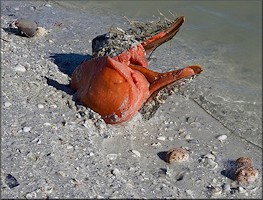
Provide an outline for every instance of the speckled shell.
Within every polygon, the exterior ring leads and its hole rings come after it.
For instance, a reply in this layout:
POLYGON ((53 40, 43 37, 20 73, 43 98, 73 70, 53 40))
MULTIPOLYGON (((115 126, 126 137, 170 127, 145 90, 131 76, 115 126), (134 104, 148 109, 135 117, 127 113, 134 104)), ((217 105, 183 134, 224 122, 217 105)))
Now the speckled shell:
POLYGON ((244 167, 242 166, 248 167, 252 166, 252 159, 249 157, 241 157, 237 159, 236 162, 237 168, 244 167))
POLYGON ((258 170, 250 166, 251 167, 245 166, 243 167, 239 167, 241 168, 237 169, 235 173, 236 181, 241 184, 246 184, 253 183, 258 177, 258 170))
POLYGON ((182 148, 172 148, 174 149, 170 149, 166 154, 166 162, 171 163, 177 162, 181 162, 185 161, 189 159, 189 155, 188 151, 182 148))

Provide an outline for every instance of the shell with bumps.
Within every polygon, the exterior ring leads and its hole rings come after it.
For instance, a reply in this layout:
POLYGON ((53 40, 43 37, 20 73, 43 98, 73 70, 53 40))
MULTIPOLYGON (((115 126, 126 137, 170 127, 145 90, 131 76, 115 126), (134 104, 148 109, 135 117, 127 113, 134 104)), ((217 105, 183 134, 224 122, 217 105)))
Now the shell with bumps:
POLYGON ((189 155, 188 151, 182 148, 173 148, 169 150, 166 154, 166 161, 169 163, 181 162, 186 161, 189 159, 189 155))

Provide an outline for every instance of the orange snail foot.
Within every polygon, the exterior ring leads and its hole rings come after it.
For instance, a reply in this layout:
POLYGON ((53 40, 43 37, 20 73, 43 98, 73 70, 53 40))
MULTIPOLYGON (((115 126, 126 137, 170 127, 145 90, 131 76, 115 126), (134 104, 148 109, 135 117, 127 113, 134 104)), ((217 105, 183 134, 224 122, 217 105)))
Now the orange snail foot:
POLYGON ((150 96, 155 92, 181 79, 187 78, 201 73, 203 70, 203 68, 201 66, 197 65, 190 66, 172 71, 168 72, 162 73, 155 72, 149 69, 134 65, 130 65, 130 67, 134 70, 140 71, 146 78, 150 84, 149 90, 150 94, 150 96))

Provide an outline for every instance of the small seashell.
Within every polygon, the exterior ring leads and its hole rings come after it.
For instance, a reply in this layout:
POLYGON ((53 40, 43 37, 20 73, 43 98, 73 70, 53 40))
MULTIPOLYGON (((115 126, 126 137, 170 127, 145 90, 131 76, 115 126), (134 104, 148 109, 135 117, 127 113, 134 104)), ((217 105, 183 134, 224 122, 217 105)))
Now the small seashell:
POLYGON ((185 135, 185 139, 187 140, 191 139, 191 138, 190 134, 186 134, 188 135, 185 135))
POLYGON ((51 9, 52 5, 48 4, 45 4, 45 7, 50 7, 51 9))
POLYGON ((66 149, 73 149, 74 148, 73 145, 69 144, 70 145, 67 145, 66 149))
POLYGON ((135 150, 131 150, 131 152, 135 154, 137 157, 141 157, 141 155, 139 151, 135 150))
POLYGON ((110 172, 115 176, 119 176, 120 174, 120 170, 116 168, 115 168, 110 172))
POLYGON ((40 109, 44 108, 44 105, 43 104, 39 104, 36 106, 40 109))
POLYGON ((193 128, 197 128, 201 126, 201 123, 197 122, 194 122, 190 123, 190 126, 193 128))
POLYGON ((246 191, 243 187, 239 186, 238 189, 239 192, 241 193, 245 193, 246 191))
POLYGON ((221 142, 222 142, 227 139, 227 135, 221 135, 216 138, 221 142))
POLYGON ((258 177, 258 170, 250 166, 243 166, 245 167, 241 167, 237 169, 235 173, 236 181, 239 183, 244 184, 253 183, 258 177))
POLYGON ((12 105, 10 102, 5 102, 4 105, 4 107, 8 108, 9 107, 12 105))
POLYGON ((186 141, 189 143, 192 144, 198 144, 200 142, 196 139, 190 139, 186 141))
POLYGON ((67 174, 63 171, 56 171, 55 174, 60 176, 65 177, 66 175, 67 174))
POLYGON ((26 68, 25 67, 21 65, 18 65, 14 67, 14 71, 21 72, 25 72, 26 70, 26 68))
POLYGON ((222 189, 219 187, 213 187, 212 190, 212 195, 216 196, 221 194, 222 193, 222 189))
POLYGON ((213 170, 217 168, 218 167, 218 163, 217 163, 213 160, 212 159, 208 159, 207 163, 209 163, 207 164, 211 166, 213 170))
POLYGON ((47 122, 42 125, 46 126, 51 126, 51 124, 47 122))
POLYGON ((230 184, 225 183, 222 185, 222 189, 225 191, 230 191, 231 189, 231 188, 230 184))
POLYGON ((159 142, 155 142, 157 143, 152 143, 151 146, 160 146, 162 144, 159 142))
POLYGON ((95 155, 93 152, 88 153, 89 156, 91 157, 95 155))
POLYGON ((184 150, 186 149, 180 148, 172 148, 174 149, 170 149, 166 154, 166 160, 168 163, 179 162, 185 161, 189 159, 189 155, 188 151, 184 150))
POLYGON ((25 195, 25 198, 28 199, 33 199, 37 198, 37 194, 34 190, 33 192, 30 192, 25 195))
POLYGON ((241 157, 237 159, 236 162, 236 167, 239 168, 244 166, 247 167, 251 167, 252 165, 252 159, 249 157, 241 157))
POLYGON ((158 140, 165 141, 165 137, 164 136, 161 136, 157 137, 158 140))
POLYGON ((25 132, 29 132, 31 129, 31 127, 23 127, 23 131, 25 132))
POLYGON ((52 193, 54 188, 50 186, 46 185, 40 189, 46 194, 51 194, 52 193))
POLYGON ((37 24, 33 21, 25 19, 19 19, 15 22, 15 26, 28 37, 33 37, 35 35, 37 28, 37 24))
POLYGON ((212 154, 207 154, 203 157, 210 159, 214 161, 215 160, 215 156, 212 154))
POLYGON ((27 159, 33 162, 37 162, 39 160, 39 156, 38 155, 31 152, 30 151, 27 155, 27 159))

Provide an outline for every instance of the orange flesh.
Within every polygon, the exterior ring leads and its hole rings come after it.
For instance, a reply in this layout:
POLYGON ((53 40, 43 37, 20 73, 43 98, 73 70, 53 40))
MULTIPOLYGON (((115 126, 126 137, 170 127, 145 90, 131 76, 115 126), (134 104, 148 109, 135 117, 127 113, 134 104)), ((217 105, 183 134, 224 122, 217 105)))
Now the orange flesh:
POLYGON ((82 104, 89 107, 102 116, 107 123, 118 123, 129 120, 134 115, 149 96, 149 85, 146 79, 140 72, 134 71, 122 63, 116 61, 109 57, 99 57, 99 58, 87 61, 81 64, 72 76, 72 88, 78 88, 77 95, 78 98, 82 104), (81 75, 77 73, 81 71, 81 75))

